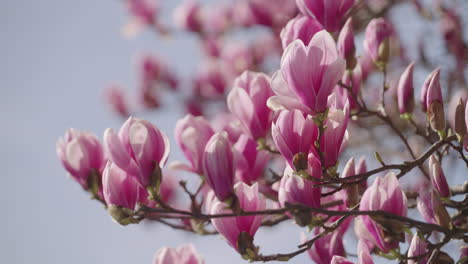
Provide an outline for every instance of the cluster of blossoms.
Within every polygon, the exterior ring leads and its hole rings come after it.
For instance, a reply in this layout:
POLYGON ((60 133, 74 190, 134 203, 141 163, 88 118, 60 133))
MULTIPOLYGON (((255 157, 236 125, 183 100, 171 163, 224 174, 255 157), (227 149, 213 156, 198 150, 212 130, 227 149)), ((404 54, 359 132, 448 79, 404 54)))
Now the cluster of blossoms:
MULTIPOLYGON (((187 114, 175 124, 174 138, 187 161, 173 161, 167 164, 170 148, 167 135, 149 121, 130 117, 117 132, 109 128, 104 132, 103 143, 91 133, 70 129, 57 144, 57 153, 64 167, 83 188, 105 205, 113 219, 121 225, 136 224, 142 221, 156 221, 174 228, 199 234, 219 233, 246 261, 287 261, 306 251, 313 262, 320 264, 377 263, 378 256, 406 263, 454 263, 454 254, 449 255, 443 249, 448 243, 468 242, 467 183, 449 185, 441 162, 457 163, 465 180, 468 166, 468 96, 466 77, 468 47, 462 37, 463 25, 455 7, 436 1, 434 10, 416 0, 404 4, 414 6, 421 18, 438 17, 448 53, 454 58, 455 67, 434 68, 422 49, 418 58, 409 61, 389 11, 400 1, 308 0, 242 0, 205 7, 193 0, 183 2, 175 11, 174 18, 178 27, 199 37, 205 58, 183 95, 183 106, 187 114), (303 235, 298 251, 264 256, 254 241, 257 230, 263 226, 273 226, 291 219, 298 227, 308 227, 309 233, 303 235), (234 30, 247 30, 262 26, 267 32, 247 44, 231 38, 234 30), (352 157, 359 147, 373 149, 377 167, 368 170, 369 157, 352 157), (432 71, 418 90, 414 84, 414 73, 424 69, 432 71), (346 234, 352 233, 352 228, 358 241, 356 248, 345 248, 343 241, 346 234), (178 181, 175 175, 182 171, 193 174, 194 189, 184 181, 178 181), (404 177, 413 179, 409 185, 398 180, 404 177), (420 108, 414 101, 418 91, 420 95, 420 108), (360 46, 356 40, 360 33, 364 39, 360 46), (268 60, 276 58, 281 62, 276 66, 268 60), (354 258, 349 256, 352 251, 358 252, 354 258), (348 159, 343 168, 339 162, 348 159)), ((179 80, 165 62, 153 56, 143 56, 140 65, 139 103, 147 110, 161 107, 161 85, 179 92, 179 80)), ((125 0, 136 22, 165 35, 172 32, 156 20, 160 9, 157 4, 142 0, 125 0)), ((162 248, 155 256, 154 263, 205 263, 191 244, 176 249, 162 248)), ((125 96, 115 84, 106 95, 111 107, 123 117, 131 113, 125 96)), ((467 263, 467 246, 462 248, 459 263, 467 263)), ((449 176, 449 183, 458 180, 449 176)))

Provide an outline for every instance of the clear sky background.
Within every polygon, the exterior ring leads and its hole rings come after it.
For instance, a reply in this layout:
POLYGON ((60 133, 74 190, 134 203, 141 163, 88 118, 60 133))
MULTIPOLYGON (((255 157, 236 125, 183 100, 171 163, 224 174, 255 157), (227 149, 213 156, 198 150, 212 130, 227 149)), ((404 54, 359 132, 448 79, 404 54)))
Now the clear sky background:
MULTIPOLYGON (((165 245, 174 247, 187 242, 194 243, 199 252, 204 255, 207 263, 243 263, 240 257, 219 237, 198 237, 156 225, 121 227, 114 223, 100 204, 90 200, 77 184, 67 176, 56 156, 55 141, 70 127, 89 130, 101 137, 105 127, 118 128, 123 121, 107 110, 102 97, 102 90, 111 81, 116 80, 130 88, 136 85, 135 57, 142 51, 151 51, 180 66, 178 70, 183 74, 194 70, 198 59, 198 51, 195 41, 187 35, 176 35, 171 41, 165 41, 147 32, 130 41, 122 36, 120 29, 128 20, 125 9, 119 0, 83 0, 75 1, 53 0, 30 1, 26 0, 0 0, 0 81, 0 112, 3 117, 0 132, 0 160, 2 176, 0 196, 2 203, 0 222, 0 250, 2 263, 60 263, 75 264, 107 263, 112 264, 151 263, 154 252, 165 245)), ((299 241, 299 233, 291 233, 292 223, 285 223, 271 234, 263 236, 268 230, 261 230, 257 239, 266 252, 293 250, 299 241)), ((174 106, 145 116, 172 137, 175 120, 182 114, 174 106)), ((304 254, 291 263, 302 263, 310 261, 304 254)), ((163 1, 166 8, 171 8, 181 1, 163 1)), ((174 146, 171 159, 180 159, 181 155, 174 146)))
MULTIPOLYGON (((136 83, 135 56, 146 51, 161 55, 177 67, 178 73, 185 75, 195 70, 200 55, 195 40, 188 34, 175 35, 171 40, 163 40, 150 33, 146 32, 131 40, 123 38, 120 29, 129 19, 120 0, 83 0, 75 1, 53 0, 0 0, 0 112, 3 117, 0 126, 1 201, 0 226, 0 250, 2 263, 55 263, 80 264, 103 263, 108 264, 151 263, 154 252, 164 246, 174 247, 191 241, 205 258, 207 264, 218 263, 228 264, 245 263, 220 237, 203 237, 191 235, 156 225, 144 225, 121 227, 114 223, 100 204, 90 200, 77 184, 67 176, 56 156, 55 141, 70 127, 89 130, 101 137, 105 128, 112 127, 118 129, 123 121, 110 112, 103 102, 102 91, 111 81, 120 81, 132 93, 136 83)), ((299 228, 287 222, 274 229, 260 229, 256 241, 265 253, 289 252, 295 249, 299 241, 299 228)), ((175 98, 170 98, 164 110, 140 116, 150 120, 172 137, 175 120, 183 114, 174 105, 175 98)), ((312 263, 304 254, 294 259, 289 263, 312 263)), ((183 159, 171 138, 173 144, 171 160, 183 159)), ((164 8, 170 10, 181 1, 166 0, 164 8)), ((412 32, 417 32, 417 23, 404 25, 412 32)), ((353 253, 356 245, 352 240, 348 240, 348 249, 353 253)), ((170 21, 170 13, 166 13, 164 21, 170 21)))

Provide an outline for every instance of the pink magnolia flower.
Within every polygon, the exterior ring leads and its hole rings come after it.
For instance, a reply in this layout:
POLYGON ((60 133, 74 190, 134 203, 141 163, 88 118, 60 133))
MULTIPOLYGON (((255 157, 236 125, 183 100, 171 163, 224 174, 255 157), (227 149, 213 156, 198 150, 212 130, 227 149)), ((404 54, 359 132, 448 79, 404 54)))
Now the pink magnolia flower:
POLYGON ((203 25, 202 24, 203 31, 203 35, 211 37, 216 37, 220 36, 225 32, 230 29, 233 23, 232 20, 232 10, 229 6, 222 2, 221 4, 205 6, 203 8, 201 11, 202 15, 201 14, 203 25))
POLYGON ((331 260, 330 264, 354 264, 354 263, 345 258, 341 256, 333 256, 332 260, 331 260))
POLYGON ((228 42, 222 46, 221 55, 220 53, 220 58, 227 67, 227 69, 232 76, 237 76, 250 69, 254 68, 254 59, 251 47, 243 43, 239 42, 228 42))
POLYGON ((252 14, 256 23, 257 24, 275 28, 280 28, 284 26, 289 20, 293 18, 296 13, 296 6, 293 1, 275 0, 247 0, 252 14))
POLYGON ((439 195, 435 191, 431 189, 427 190, 427 188, 421 188, 419 192, 417 203, 417 208, 420 213, 426 222, 439 225, 446 227, 450 227, 450 218, 444 206, 441 201, 439 195))
POLYGON ((230 142, 234 144, 244 132, 243 127, 240 121, 231 113, 224 112, 220 112, 215 115, 211 121, 212 126, 216 132, 220 132, 225 131, 228 135, 230 142))
MULTIPOLYGON (((326 128, 320 142, 320 150, 323 154, 325 164, 323 165, 328 168, 335 166, 341 153, 343 149, 347 126, 349 121, 349 117, 347 109, 349 104, 347 104, 344 111, 337 109, 330 113, 329 113, 327 121, 325 123, 326 128)), ((315 149, 312 149, 316 155, 318 158, 318 154, 315 149)))
POLYGON ((185 244, 176 249, 165 247, 157 251, 154 257, 153 264, 203 264, 205 263, 202 257, 198 253, 195 248, 192 244, 185 244))
POLYGON ((170 151, 169 142, 167 136, 151 123, 145 120, 130 117, 122 126, 117 134, 110 128, 106 129, 104 136, 104 145, 109 158, 116 166, 130 174, 136 176, 139 183, 146 187, 151 186, 155 184, 154 173, 155 169, 162 168, 166 162, 170 151))
POLYGON ((397 93, 398 103, 400 114, 412 113, 414 109, 414 93, 413 80, 414 62, 412 62, 405 70, 402 74, 398 83, 397 93))
MULTIPOLYGON (((280 184, 278 192, 278 200, 281 206, 286 208, 287 204, 296 205, 304 205, 310 207, 316 208, 320 207, 320 202, 321 188, 313 185, 318 183, 316 182, 302 178, 301 176, 297 174, 288 166, 285 170, 282 178, 280 184)), ((309 168, 310 174, 311 175, 317 174, 317 170, 321 171, 321 169, 318 165, 313 168, 309 168)))
POLYGON ((432 93, 430 94, 431 102, 435 100, 438 101, 442 101, 442 98, 440 84, 440 69, 438 68, 432 72, 428 75, 423 84, 422 89, 421 87, 420 101, 422 108, 423 111, 426 112, 428 108, 429 104, 428 100, 429 96, 428 94, 431 86, 432 93))
POLYGON ((434 187, 438 192, 441 197, 450 197, 451 195, 450 188, 447 182, 446 177, 436 157, 432 155, 429 160, 429 169, 431 182, 434 187))
POLYGON ((370 252, 375 246, 374 239, 372 234, 368 228, 366 226, 363 221, 363 217, 362 216, 358 216, 354 218, 354 232, 359 240, 360 242, 364 243, 364 246, 369 249, 370 252))
POLYGON ((175 128, 175 139, 177 143, 190 163, 192 167, 182 166, 183 169, 195 172, 202 175, 203 170, 202 159, 205 147, 210 138, 213 136, 214 132, 209 123, 203 116, 194 117, 190 113, 177 122, 175 128))
POLYGON ((360 239, 357 246, 357 252, 359 264, 374 264, 374 263, 371 256, 370 251, 365 241, 360 239))
POLYGON ((316 18, 324 27, 327 31, 332 32, 339 30, 342 24, 342 20, 346 13, 353 5, 355 1, 353 0, 336 0, 332 1, 326 0, 296 0, 296 3, 300 11, 305 15, 311 16, 316 18))
POLYGON ((59 138, 56 144, 56 152, 64 168, 69 172, 73 179, 77 181, 86 191, 92 186, 88 186, 88 179, 94 171, 99 176, 104 168, 106 161, 101 144, 95 135, 88 132, 84 132, 73 129, 68 129, 63 138, 59 138))
POLYGON ((202 28, 202 23, 201 18, 202 20, 200 9, 200 3, 196 0, 185 0, 175 9, 173 18, 177 26, 185 30, 195 32, 200 32, 202 28))
POLYGON ((315 34, 307 47, 301 40, 296 40, 290 44, 283 54, 281 61, 281 70, 275 74, 272 80, 272 88, 277 95, 268 100, 268 104, 273 110, 286 109, 298 109, 309 114, 316 114, 324 112, 327 108, 327 101, 335 86, 342 77, 345 70, 345 61, 338 55, 335 42, 329 33, 323 30, 315 34))
MULTIPOLYGON (((389 173, 384 177, 377 177, 372 185, 364 192, 360 205, 360 211, 373 211, 380 210, 402 216, 406 216, 407 212, 407 199, 399 184, 397 177, 394 173, 389 173)), ((365 226, 372 235, 373 241, 377 247, 379 247, 384 253, 398 245, 398 241, 388 238, 386 232, 381 222, 378 222, 368 216, 362 216, 362 220, 365 226)))
POLYGON ((291 167, 295 167, 293 160, 296 155, 302 153, 306 158, 311 148, 313 143, 317 138, 318 134, 318 130, 314 122, 298 110, 287 111, 283 110, 279 115, 277 119, 273 124, 272 129, 272 136, 276 146, 279 151, 291 167))
POLYGON ((160 95, 161 87, 168 87, 173 90, 177 89, 178 81, 175 75, 171 71, 166 63, 162 59, 152 55, 145 54, 139 58, 138 62, 139 80, 139 88, 138 93, 140 100, 145 107, 151 109, 160 107, 160 95))
POLYGON ((122 88, 118 85, 117 84, 113 84, 107 88, 104 95, 106 101, 110 107, 111 107, 112 111, 125 118, 129 116, 129 112, 128 105, 126 99, 127 99, 122 88))
POLYGON ((165 85, 173 90, 177 89, 178 84, 178 80, 167 63, 161 58, 148 54, 143 54, 138 60, 138 64, 139 76, 142 86, 150 86, 156 83, 160 83, 165 85))
MULTIPOLYGON (((317 264, 330 264, 334 256, 345 256, 345 252, 343 244, 343 234, 338 232, 334 232, 324 236, 315 241, 311 248, 307 251, 311 259, 317 264)), ((323 231, 323 229, 316 227, 314 230, 314 234, 316 235, 323 231)))
POLYGON ((236 177, 241 181, 247 184, 251 185, 262 177, 264 172, 265 167, 270 158, 270 154, 265 151, 257 151, 257 142, 247 136, 248 135, 242 134, 239 138, 237 142, 235 143, 234 148, 236 150, 235 155, 235 163, 236 177))
POLYGON ((430 105, 434 102, 436 101, 443 102, 441 86, 440 85, 440 69, 437 69, 427 78, 431 80, 430 81, 427 87, 426 100, 426 108, 429 109, 430 105))
POLYGON ((282 44, 283 49, 286 49, 288 45, 294 41, 294 40, 299 39, 303 41, 303 43, 308 44, 312 38, 315 34, 323 29, 322 25, 316 20, 307 16, 297 16, 297 17, 289 21, 286 26, 282 30, 280 36, 282 44))
MULTIPOLYGON (((352 185, 354 186, 347 187, 345 190, 346 196, 344 200, 344 203, 346 207, 351 208, 355 206, 359 201, 359 186, 357 185, 352 185)), ((356 175, 356 168, 353 156, 347 163, 344 168, 342 174, 342 178, 350 177, 356 175)))
POLYGON ((429 258, 430 254, 427 254, 426 255, 428 243, 421 238, 421 234, 417 233, 413 236, 410 246, 408 250, 408 259, 409 257, 408 264, 426 264, 429 258), (414 259, 410 259, 412 258, 416 258, 414 259), (422 255, 426 254, 425 256, 422 255))
POLYGON ((264 74, 260 73, 249 72, 247 71, 235 80, 234 87, 229 94, 227 98, 227 103, 230 110, 242 123, 246 131, 255 139, 264 138, 270 130, 273 114, 266 104, 269 97, 273 95, 270 86, 270 78, 264 74))
POLYGON ((356 63, 356 55, 355 57, 356 50, 355 46, 354 39, 353 23, 352 18, 349 18, 345 24, 340 32, 337 42, 337 46, 338 52, 347 62, 347 69, 351 70, 355 67, 356 63))
POLYGON ((426 102, 427 115, 431 126, 434 131, 440 131, 444 130, 446 125, 445 122, 445 115, 443 103, 442 92, 440 84, 440 71, 441 70, 437 69, 427 78, 431 80, 427 85, 427 90, 425 90, 427 79, 423 88, 423 92, 426 92, 426 99, 425 104, 426 102))
POLYGON ((156 0, 126 0, 126 3, 128 7, 130 14, 135 17, 138 21, 140 23, 144 25, 155 25, 156 23, 156 17, 155 17, 158 11, 158 4, 156 0))
MULTIPOLYGON (((254 216, 241 216, 237 217, 215 218, 211 220, 213 225, 215 228, 233 248, 239 251, 241 246, 239 241, 241 233, 245 232, 253 241, 254 236, 261 224, 263 217, 262 215, 258 215, 254 216)), ((256 182, 252 187, 242 182, 240 182, 235 185, 234 189, 240 206, 245 211, 260 211, 266 209, 266 202, 263 196, 258 191, 258 186, 256 182)), ((219 201, 214 201, 211 208, 211 214, 218 214, 230 212, 224 203, 219 201)))
POLYGON ((212 189, 219 200, 224 201, 233 196, 233 186, 235 173, 234 160, 234 156, 231 144, 227 137, 227 133, 223 132, 221 133, 217 133, 213 135, 206 145, 202 160, 204 175, 206 177, 207 183, 212 189))
POLYGON ((371 57, 374 62, 386 62, 388 59, 388 46, 386 47, 383 45, 389 45, 388 41, 390 37, 393 33, 393 27, 388 21, 383 18, 376 18, 371 20, 367 26, 365 34, 364 47, 365 52, 371 57))
POLYGON ((220 62, 216 62, 211 60, 204 63, 199 67, 199 71, 195 76, 193 89, 195 94, 204 98, 212 99, 216 99, 222 97, 226 91, 227 81, 226 70, 226 66, 220 62))
POLYGON ((105 201, 108 206, 116 206, 126 208, 131 210, 135 210, 136 205, 139 200, 139 195, 141 192, 142 186, 138 183, 136 175, 132 175, 125 171, 121 169, 115 164, 109 161, 106 166, 103 173, 103 192, 105 201))

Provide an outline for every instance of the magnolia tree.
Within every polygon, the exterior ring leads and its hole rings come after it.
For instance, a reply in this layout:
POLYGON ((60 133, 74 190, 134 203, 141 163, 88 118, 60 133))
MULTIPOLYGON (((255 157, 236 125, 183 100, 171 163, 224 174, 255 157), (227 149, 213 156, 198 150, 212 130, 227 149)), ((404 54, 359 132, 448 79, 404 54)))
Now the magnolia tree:
MULTIPOLYGON (((173 68, 156 56, 142 56, 139 68, 138 102, 134 108, 117 84, 106 90, 108 103, 117 114, 128 118, 117 132, 110 128, 104 132, 102 144, 92 133, 71 129, 57 142, 57 153, 65 169, 97 201, 101 202, 114 220, 122 225, 153 221, 180 231, 206 235, 219 234, 244 260, 252 262, 289 261, 306 252, 314 263, 378 263, 382 256, 398 263, 468 263, 468 187, 467 84, 468 46, 463 38, 462 1, 382 0, 241 0, 205 5, 192 0, 182 2, 174 13, 175 29, 160 19, 161 3, 147 0, 124 0, 133 19, 124 29, 126 34, 134 34, 139 30, 148 30, 162 36, 173 34, 177 29, 197 35, 204 58, 194 76, 183 76, 191 85, 183 87, 173 68), (164 107, 164 88, 176 93, 187 115, 175 122, 175 140, 187 160, 168 162, 170 147, 167 135, 151 122, 130 116, 164 107), (295 251, 266 254, 254 238, 259 228, 272 228, 285 222, 294 222, 298 232, 291 239, 300 241, 295 251), (357 237, 357 247, 344 248, 344 235, 357 237), (407 24, 420 21, 418 32, 405 31, 407 24), (178 181, 175 175, 182 172, 192 174, 189 181, 178 181)), ((163 248, 157 252, 153 263, 204 263, 192 245, 186 244, 177 249, 163 248)))

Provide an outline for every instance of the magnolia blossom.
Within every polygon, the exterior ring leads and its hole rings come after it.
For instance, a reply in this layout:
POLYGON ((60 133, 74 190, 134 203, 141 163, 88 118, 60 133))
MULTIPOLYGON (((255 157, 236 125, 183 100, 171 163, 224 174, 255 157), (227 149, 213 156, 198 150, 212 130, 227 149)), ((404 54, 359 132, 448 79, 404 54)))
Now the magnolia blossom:
MULTIPOLYGON (((239 251, 241 247, 239 239, 240 239, 242 233, 246 234, 253 240, 254 236, 261 224, 263 217, 262 215, 256 215, 254 216, 241 216, 237 217, 215 218, 211 220, 213 225, 215 228, 233 248, 239 251)), ((240 207, 245 211, 260 211, 266 209, 266 202, 263 196, 258 191, 258 185, 249 186, 242 182, 238 182, 234 188, 240 207)), ((211 213, 214 214, 229 213, 224 202, 214 201, 211 208, 211 213)))
POLYGON ((428 95, 429 89, 431 86, 432 93, 430 97, 432 101, 436 100, 437 101, 442 101, 442 97, 441 92, 438 91, 442 88, 440 88, 440 69, 437 68, 432 72, 428 75, 423 84, 422 89, 421 87, 420 100, 421 106, 423 111, 426 112, 428 108, 428 95))
POLYGON ((434 131, 441 131, 445 129, 445 115, 443 103, 442 92, 440 82, 440 71, 441 70, 437 69, 430 74, 423 85, 422 96, 426 95, 425 102, 425 110, 427 110, 427 115, 431 126, 434 131))
POLYGON ((190 31, 197 32, 202 29, 202 18, 200 10, 200 3, 195 0, 185 0, 182 4, 178 6, 174 13, 173 17, 176 24, 181 28, 190 31))
POLYGON ((130 117, 122 126, 117 134, 110 128, 105 131, 104 136, 104 145, 110 159, 116 166, 130 174, 136 176, 139 183, 146 187, 156 184, 154 176, 155 170, 162 168, 166 162, 170 151, 168 137, 151 123, 145 120, 130 117))
POLYGON ((157 22, 157 16, 159 12, 159 0, 125 0, 125 3, 129 12, 133 19, 124 29, 124 33, 130 36, 138 32, 141 28, 145 26, 154 27, 162 33, 165 33, 165 29, 162 28, 157 22))
POLYGON ((367 26, 365 34, 365 39, 363 45, 366 53, 371 57, 374 62, 384 62, 384 63, 388 60, 389 44, 389 39, 393 32, 393 28, 391 24, 387 20, 383 18, 373 18, 367 26))
POLYGON ((333 256, 332 260, 331 260, 330 264, 354 264, 354 263, 345 258, 341 256, 333 256))
POLYGON ((245 133, 242 125, 240 121, 231 113, 224 112, 220 112, 215 115, 211 121, 211 124, 215 132, 226 132, 231 143, 236 143, 240 136, 245 133))
MULTIPOLYGON (((343 234, 336 232, 332 233, 324 236, 315 241, 311 248, 307 251, 311 259, 317 264, 330 264, 334 256, 345 256, 345 250, 343 244, 343 234)), ((315 236, 324 230, 318 227, 314 229, 315 236)), ((305 237, 302 239, 305 240, 305 237)))
MULTIPOLYGON (((346 198, 344 201, 345 206, 349 208, 351 208, 355 206, 359 201, 359 186, 357 185, 353 185, 345 189, 346 194, 346 198)), ((354 158, 351 158, 347 163, 344 168, 342 173, 342 177, 344 178, 349 177, 356 175, 356 168, 354 160, 354 158)))
POLYGON ((306 113, 313 114, 323 113, 327 108, 327 104, 328 96, 332 93, 333 89, 343 75, 346 65, 345 60, 338 56, 337 50, 335 42, 329 33, 323 30, 315 34, 307 46, 300 40, 296 40, 290 44, 283 54, 281 61, 281 70, 274 75, 272 79, 272 88, 277 95, 268 100, 268 104, 273 110, 284 109, 298 109, 306 113))
POLYGON ((138 182, 135 175, 128 174, 127 172, 121 169, 112 162, 108 162, 105 169, 103 173, 103 190, 105 202, 109 206, 113 205, 134 210, 139 199, 140 189, 144 189, 138 182))
POLYGON ((351 18, 349 18, 343 27, 339 35, 337 42, 338 53, 347 61, 347 69, 352 69, 355 67, 356 63, 355 53, 356 51, 354 40, 353 22, 351 18))
POLYGON ((214 134, 207 143, 204 151, 202 160, 204 176, 205 176, 208 184, 214 192, 217 198, 222 201, 232 197, 233 193, 233 187, 235 171, 234 165, 234 156, 231 143, 229 141, 225 132, 214 134))
POLYGON ((427 253, 427 248, 428 244, 424 240, 419 233, 416 233, 413 237, 410 246, 408 250, 408 258, 411 258, 408 260, 408 264, 426 264, 428 260, 430 255, 425 253, 427 253))
POLYGON ((367 245, 364 241, 360 239, 357 246, 357 252, 358 256, 359 264, 374 264, 374 263, 371 256, 370 251, 367 245))
POLYGON ((439 225, 450 228, 451 224, 451 220, 449 215, 447 211, 441 201, 439 195, 435 191, 431 189, 427 190, 426 188, 421 188, 417 201, 417 208, 420 213, 426 222, 439 225))
POLYGON ((438 192, 441 197, 449 197, 451 196, 451 192, 444 173, 439 162, 436 157, 432 155, 429 160, 429 169, 431 182, 434 187, 438 192))
POLYGON ((195 248, 192 244, 185 244, 176 249, 165 247, 157 251, 154 257, 153 264, 203 264, 205 263, 202 257, 198 253, 195 248))
POLYGON ((221 51, 220 58, 224 65, 227 65, 226 70, 229 74, 228 75, 236 76, 240 75, 246 71, 255 67, 254 64, 254 59, 252 47, 244 43, 232 42, 233 43, 228 43, 224 45, 221 51))
POLYGON ((281 27, 285 25, 296 13, 296 6, 293 1, 275 0, 245 0, 248 4, 249 10, 256 24, 258 24, 273 27, 281 27))
MULTIPOLYGON (((349 120, 348 110, 349 104, 347 103, 344 111, 337 109, 330 113, 329 112, 328 118, 325 123, 326 128, 320 142, 320 150, 323 154, 324 161, 325 163, 323 164, 326 168, 335 166, 338 160, 339 156, 343 149, 346 132, 349 120)), ((316 149, 312 149, 317 157, 319 156, 316 149)))
POLYGON ((276 146, 282 155, 293 169, 295 167, 294 159, 297 154, 303 154, 306 158, 313 144, 313 143, 317 138, 318 134, 318 130, 313 121, 307 117, 304 117, 304 114, 297 110, 288 111, 284 109, 279 115, 272 127, 272 136, 276 146))
POLYGON ((265 137, 268 133, 270 129, 272 120, 272 115, 271 110, 267 107, 266 102, 273 94, 270 87, 270 81, 269 77, 262 73, 244 72, 241 76, 236 79, 234 83, 234 87, 229 94, 227 100, 228 109, 239 119, 248 133, 255 139, 265 137))
POLYGON ((185 156, 190 161, 191 166, 184 166, 179 164, 176 167, 202 174, 203 172, 202 158, 206 144, 212 136, 214 132, 209 123, 203 116, 194 117, 193 115, 189 114, 177 122, 175 128, 175 139, 185 156))
POLYGON ((100 175, 105 165, 106 161, 101 144, 95 135, 88 132, 84 132, 73 129, 69 129, 65 134, 65 136, 57 141, 56 148, 57 155, 61 161, 64 168, 69 172, 73 179, 77 181, 85 190, 92 186, 88 186, 88 179, 92 174, 93 172, 100 175))
POLYGON ((226 90, 227 82, 226 70, 226 66, 220 62, 210 60, 204 63, 198 67, 199 70, 194 79, 193 83, 193 93, 202 97, 210 99, 215 99, 223 96, 226 90))
MULTIPOLYGON (((314 186, 317 182, 307 180, 303 178, 297 174, 289 167, 287 167, 284 172, 279 188, 278 193, 278 200, 282 207, 286 207, 288 203, 292 205, 296 204, 303 205, 310 207, 316 208, 320 207, 320 202, 321 188, 314 186)), ((316 163, 314 167, 309 169, 311 175, 317 174, 316 170, 321 170, 320 164, 316 163)))
POLYGON ((297 16, 297 17, 289 21, 287 25, 282 29, 280 36, 282 44, 283 49, 286 49, 288 45, 294 41, 294 40, 299 39, 303 41, 303 43, 308 44, 312 38, 315 34, 323 29, 322 25, 315 19, 311 18, 307 16, 297 16))
MULTIPOLYGON (((372 185, 364 192, 360 205, 360 211, 374 211, 379 210, 402 216, 406 216, 407 212, 407 199, 399 184, 397 177, 394 173, 389 173, 384 177, 377 177, 372 185)), ((398 245, 398 241, 389 235, 398 235, 398 230, 390 230, 389 226, 393 223, 385 221, 385 219, 379 219, 379 221, 369 216, 363 215, 362 219, 365 226, 369 231, 372 236, 373 243, 383 251, 387 252, 398 245)))
POLYGON ((333 32, 338 30, 342 24, 342 19, 345 15, 348 10, 352 7, 355 1, 353 0, 335 0, 331 1, 327 0, 296 0, 296 3, 301 12, 306 15, 316 18, 329 32, 333 32))
POLYGON ((246 183, 250 185, 262 177, 265 168, 270 158, 270 154, 265 151, 257 151, 257 142, 247 136, 244 134, 239 137, 237 142, 235 143, 234 148, 236 150, 235 155, 235 163, 236 177, 241 181, 246 183))
POLYGON ((114 112, 125 118, 129 116, 129 113, 128 104, 126 100, 127 99, 124 93, 122 88, 118 85, 117 84, 113 84, 105 90, 105 94, 104 95, 106 100, 108 104, 114 112))
POLYGON ((398 99, 398 103, 400 114, 408 113, 412 113, 414 109, 414 95, 413 80, 414 62, 408 66, 402 74, 398 83, 398 90, 397 95, 398 99))

